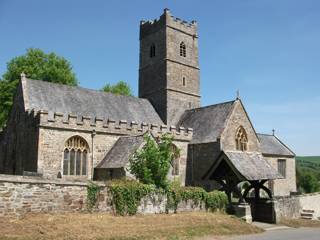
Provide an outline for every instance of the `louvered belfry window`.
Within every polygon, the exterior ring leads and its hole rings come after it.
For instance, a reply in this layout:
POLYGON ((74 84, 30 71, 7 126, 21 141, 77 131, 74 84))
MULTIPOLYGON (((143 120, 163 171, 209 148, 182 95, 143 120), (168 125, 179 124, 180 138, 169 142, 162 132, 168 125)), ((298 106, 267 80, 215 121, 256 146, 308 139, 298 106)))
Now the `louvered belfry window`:
POLYGON ((150 47, 150 58, 151 58, 155 57, 155 53, 156 49, 155 44, 152 44, 150 47))
POLYGON ((67 140, 65 144, 64 152, 63 165, 63 175, 86 175, 87 173, 87 158, 89 150, 89 147, 87 143, 82 137, 78 136, 74 136, 67 140))
POLYGON ((186 57, 186 46, 184 42, 181 42, 180 45, 180 56, 185 57, 186 57))
POLYGON ((242 151, 247 151, 247 145, 248 141, 247 136, 245 129, 241 126, 240 126, 237 131, 236 134, 236 149, 242 151))

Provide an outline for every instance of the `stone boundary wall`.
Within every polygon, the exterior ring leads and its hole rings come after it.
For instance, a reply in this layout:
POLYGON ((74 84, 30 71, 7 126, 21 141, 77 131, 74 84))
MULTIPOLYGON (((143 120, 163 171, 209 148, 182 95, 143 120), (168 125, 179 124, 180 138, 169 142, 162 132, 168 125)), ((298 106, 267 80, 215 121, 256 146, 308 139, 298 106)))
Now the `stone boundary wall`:
POLYGON ((283 197, 278 197, 276 198, 275 209, 277 216, 277 218, 283 218, 281 217, 290 218, 299 218, 302 210, 314 210, 313 219, 320 219, 320 192, 316 193, 304 194, 300 195, 283 197))
MULTIPOLYGON (((0 174, 0 216, 20 216, 29 213, 54 213, 77 212, 86 211, 87 189, 88 183, 82 182, 70 182, 55 180, 48 180, 37 177, 33 177, 6 175, 0 174)), ((163 213, 166 211, 166 204, 167 200, 165 195, 154 195, 142 199, 139 207, 138 208, 138 213, 142 214, 163 213)), ((102 183, 96 183, 101 186, 101 189, 94 211, 114 213, 114 210, 111 203, 111 197, 107 187, 102 183)), ((204 205, 199 204, 195 204, 191 201, 181 202, 178 206, 177 212, 194 211, 205 211, 204 205)))

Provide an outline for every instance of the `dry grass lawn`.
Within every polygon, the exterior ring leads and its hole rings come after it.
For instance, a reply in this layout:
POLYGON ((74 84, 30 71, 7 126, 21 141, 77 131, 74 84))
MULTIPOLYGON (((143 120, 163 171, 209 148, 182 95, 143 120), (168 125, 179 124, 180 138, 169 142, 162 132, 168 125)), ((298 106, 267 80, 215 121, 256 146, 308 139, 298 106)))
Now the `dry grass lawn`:
POLYGON ((56 214, 29 214, 20 219, 14 218, 0 218, 0 239, 28 239, 32 240, 39 239, 95 239, 104 240, 119 239, 123 240, 140 239, 167 239, 171 240, 182 239, 192 239, 199 236, 213 235, 217 236, 235 234, 245 234, 262 232, 262 230, 254 226, 245 223, 237 218, 223 214, 198 212, 192 213, 146 215, 144 216, 140 215, 129 217, 118 217, 107 214, 101 214, 97 213, 89 214, 84 213, 56 214))
POLYGON ((298 219, 281 219, 281 224, 291 227, 295 228, 304 227, 309 227, 320 228, 320 221, 316 220, 312 220, 298 219))

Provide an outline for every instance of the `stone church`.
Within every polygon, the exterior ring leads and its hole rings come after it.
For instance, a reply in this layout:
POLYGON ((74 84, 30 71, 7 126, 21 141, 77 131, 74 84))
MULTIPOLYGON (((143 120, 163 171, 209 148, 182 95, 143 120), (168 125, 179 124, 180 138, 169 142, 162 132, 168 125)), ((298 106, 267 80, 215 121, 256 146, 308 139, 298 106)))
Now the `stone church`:
POLYGON ((125 177, 131 177, 128 171, 128 160, 137 149, 143 146, 143 134, 151 134, 156 138, 167 132, 174 136, 174 145, 181 150, 180 156, 172 161, 172 167, 168 177, 180 179, 182 185, 201 186, 208 190, 219 188, 227 192, 231 200, 231 193, 239 193, 237 185, 242 182, 251 183, 244 193, 240 193, 240 201, 244 199, 251 190, 257 191, 255 196, 259 198, 260 190, 264 190, 269 197, 289 195, 296 191, 295 154, 275 135, 257 133, 239 97, 231 101, 201 107, 198 48, 197 22, 188 22, 173 17, 166 8, 158 20, 150 21, 140 21, 140 30, 139 97, 120 96, 99 91, 29 79, 27 74, 21 73, 21 80, 15 96, 12 110, 6 126, 0 134, 0 172, 6 174, 39 176, 46 179, 84 181, 91 180, 106 180, 125 177))

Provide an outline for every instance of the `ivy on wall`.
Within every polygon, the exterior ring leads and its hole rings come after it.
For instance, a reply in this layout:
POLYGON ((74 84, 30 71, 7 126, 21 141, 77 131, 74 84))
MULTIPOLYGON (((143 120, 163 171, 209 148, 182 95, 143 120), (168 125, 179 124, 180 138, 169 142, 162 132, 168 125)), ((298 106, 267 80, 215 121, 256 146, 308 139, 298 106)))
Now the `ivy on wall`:
POLYGON ((197 187, 186 187, 180 186, 180 184, 176 182, 173 182, 168 189, 167 194, 167 204, 166 208, 167 212, 170 210, 177 211, 178 205, 180 202, 185 201, 192 200, 194 204, 198 205, 204 203, 206 209, 213 212, 218 210, 223 211, 225 210, 228 202, 227 195, 223 192, 218 191, 206 192, 203 188, 197 187))
POLYGON ((132 215, 136 214, 139 205, 142 198, 148 195, 158 193, 159 195, 162 191, 161 189, 157 189, 154 185, 143 184, 139 182, 131 180, 132 181, 126 180, 119 180, 117 181, 113 181, 110 186, 110 191, 112 195, 112 203, 116 210, 116 214, 123 215, 132 215))
POLYGON ((227 203, 227 197, 225 193, 217 191, 207 193, 204 189, 197 187, 182 187, 175 183, 172 183, 166 190, 159 188, 157 188, 153 185, 149 185, 145 184, 132 180, 118 180, 112 182, 110 186, 110 192, 112 196, 112 204, 115 209, 115 213, 119 215, 132 215, 136 214, 141 201, 145 197, 154 195, 152 194, 166 195, 167 197, 166 211, 168 212, 171 210, 176 212, 179 202, 185 201, 192 200, 195 205, 203 204, 207 210, 213 212, 218 210, 223 211, 225 210, 227 203))
POLYGON ((89 211, 93 211, 92 210, 96 204, 100 191, 100 186, 90 181, 87 187, 87 208, 89 211))

